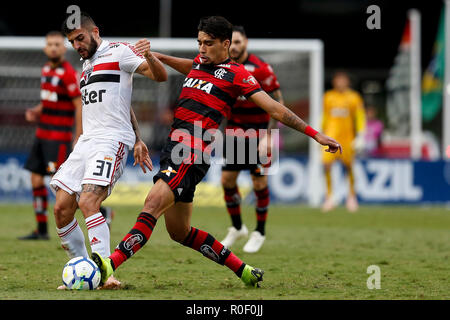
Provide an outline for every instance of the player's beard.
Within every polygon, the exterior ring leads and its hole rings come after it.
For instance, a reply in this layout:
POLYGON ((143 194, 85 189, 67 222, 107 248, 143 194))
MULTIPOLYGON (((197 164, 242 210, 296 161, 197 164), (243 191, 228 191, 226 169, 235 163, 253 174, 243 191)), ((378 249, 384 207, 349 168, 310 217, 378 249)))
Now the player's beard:
POLYGON ((90 37, 90 41, 91 39, 88 49, 87 47, 88 55, 86 58, 86 59, 90 59, 95 53, 96 52, 98 47, 98 43, 97 43, 92 35, 90 37))
POLYGON ((57 65, 55 64, 59 64, 63 59, 62 56, 57 56, 59 57, 49 57, 48 59, 51 63, 57 65))
POLYGON ((239 52, 238 52, 234 50, 235 55, 232 55, 230 50, 230 54, 229 54, 231 59, 237 62, 238 61, 241 59, 245 51, 244 49, 239 52))

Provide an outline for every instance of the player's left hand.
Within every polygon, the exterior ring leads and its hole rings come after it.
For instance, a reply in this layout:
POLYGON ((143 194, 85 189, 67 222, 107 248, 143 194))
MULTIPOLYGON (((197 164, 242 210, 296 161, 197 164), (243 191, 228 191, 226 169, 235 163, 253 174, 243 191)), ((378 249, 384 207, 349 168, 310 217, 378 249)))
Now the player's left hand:
POLYGON ((270 156, 272 152, 272 139, 271 135, 267 134, 260 138, 258 146, 258 152, 260 156, 270 156))
POLYGON ((153 170, 153 166, 152 162, 150 158, 148 149, 144 142, 142 140, 138 140, 135 144, 134 147, 134 151, 133 155, 135 160, 133 166, 135 166, 138 162, 143 172, 145 173, 147 172, 146 167, 151 171, 153 170))
POLYGON ((334 139, 327 136, 318 132, 314 137, 315 140, 320 144, 326 146, 328 146, 328 149, 325 150, 325 152, 336 153, 338 150, 342 155, 342 148, 340 144, 335 140, 334 139))
POLYGON ((358 153, 358 154, 363 152, 365 148, 365 139, 363 134, 358 134, 354 140, 352 142, 352 146, 356 153, 358 153))
POLYGON ((263 165, 263 167, 270 167, 271 163, 272 145, 272 136, 269 134, 267 134, 260 138, 258 146, 258 153, 260 158, 268 160, 266 164, 263 165))
POLYGON ((141 39, 136 42, 135 47, 136 51, 142 55, 147 58, 148 57, 151 55, 150 48, 150 41, 146 39, 141 39))

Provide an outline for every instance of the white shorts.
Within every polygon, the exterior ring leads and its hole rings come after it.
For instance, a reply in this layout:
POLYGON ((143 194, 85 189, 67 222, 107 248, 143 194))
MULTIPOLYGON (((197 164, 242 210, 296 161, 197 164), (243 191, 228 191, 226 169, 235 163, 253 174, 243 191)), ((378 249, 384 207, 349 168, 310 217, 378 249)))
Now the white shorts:
POLYGON ((103 186, 109 186, 108 191, 109 196, 115 184, 122 174, 126 164, 128 153, 128 147, 121 142, 94 138, 90 138, 84 139, 80 137, 76 144, 74 149, 70 154, 66 161, 60 166, 50 183, 51 188, 56 191, 60 188, 71 194, 77 193, 77 200, 78 200, 84 184, 91 184, 103 186))

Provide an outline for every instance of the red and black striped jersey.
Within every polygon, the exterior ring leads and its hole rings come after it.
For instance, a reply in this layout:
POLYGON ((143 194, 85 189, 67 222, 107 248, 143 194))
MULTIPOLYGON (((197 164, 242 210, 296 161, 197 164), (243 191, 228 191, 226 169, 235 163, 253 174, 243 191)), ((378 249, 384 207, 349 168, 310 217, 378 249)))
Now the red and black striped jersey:
POLYGON ((231 110, 239 96, 244 96, 249 97, 255 93, 260 91, 261 87, 254 77, 245 69, 243 65, 235 63, 229 59, 217 65, 205 64, 201 64, 199 54, 193 61, 192 69, 184 80, 182 88, 177 104, 174 115, 174 120, 165 151, 172 150, 173 146, 179 143, 182 143, 196 150, 209 152, 206 148, 210 143, 206 137, 209 133, 213 133, 219 126, 224 117, 229 118, 231 110))
POLYGON ((71 100, 81 95, 78 83, 77 74, 75 70, 69 62, 65 61, 55 68, 50 67, 50 63, 46 63, 43 67, 41 73, 41 102, 43 106, 36 133, 36 137, 40 139, 68 142, 72 141, 72 132, 75 119, 75 107, 71 100))
MULTIPOLYGON (((231 110, 231 115, 227 125, 227 129, 236 129, 241 128, 245 130, 250 129, 255 129, 258 133, 258 129, 267 129, 268 124, 270 117, 264 110, 252 102, 248 100, 243 96, 238 98, 236 103, 231 110)), ((253 54, 249 54, 245 62, 242 63, 246 70, 252 74, 265 92, 270 93, 280 88, 280 85, 275 74, 274 73, 272 67, 261 58, 253 54)))

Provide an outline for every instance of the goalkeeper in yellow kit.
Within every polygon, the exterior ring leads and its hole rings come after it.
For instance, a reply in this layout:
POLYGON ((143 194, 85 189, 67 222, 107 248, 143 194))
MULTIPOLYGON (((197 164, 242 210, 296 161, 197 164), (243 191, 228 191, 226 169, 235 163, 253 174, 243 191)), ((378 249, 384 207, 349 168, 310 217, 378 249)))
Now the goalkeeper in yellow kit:
POLYGON ((331 175, 331 167, 334 161, 338 160, 342 162, 346 170, 349 182, 349 191, 346 203, 346 206, 349 211, 354 212, 358 210, 358 203, 354 186, 353 165, 354 155, 363 149, 364 145, 364 134, 366 122, 363 101, 359 93, 351 89, 349 76, 344 71, 339 71, 333 77, 332 81, 333 89, 327 91, 324 96, 324 109, 322 121, 322 127, 324 134, 340 141, 344 151, 342 154, 324 152, 323 155, 327 191, 325 201, 322 208, 324 212, 332 210, 335 205, 333 198, 332 182, 331 175))

